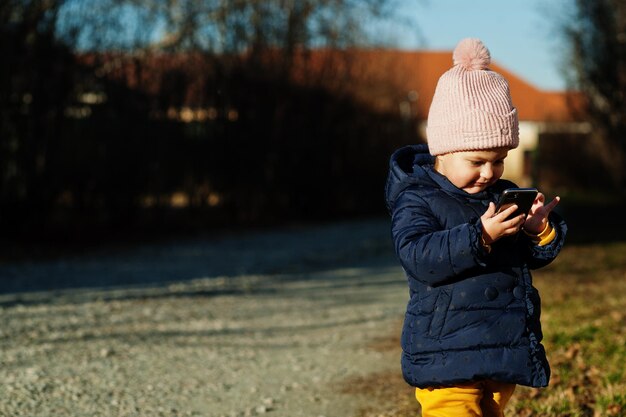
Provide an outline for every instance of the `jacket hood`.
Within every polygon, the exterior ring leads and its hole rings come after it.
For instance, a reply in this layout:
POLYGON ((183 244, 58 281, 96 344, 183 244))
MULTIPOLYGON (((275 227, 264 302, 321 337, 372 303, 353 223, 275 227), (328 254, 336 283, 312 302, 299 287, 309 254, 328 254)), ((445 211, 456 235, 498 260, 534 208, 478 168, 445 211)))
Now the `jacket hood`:
POLYGON ((500 179, 493 185, 486 190, 474 194, 470 194, 452 184, 446 177, 435 171, 434 166, 435 157, 430 154, 427 144, 405 146, 394 152, 390 158, 389 171, 385 191, 387 209, 391 213, 395 205, 395 201, 402 191, 411 186, 422 185, 439 188, 449 194, 471 200, 493 200, 495 195, 500 194, 505 188, 516 187, 514 183, 506 180, 500 179))
POLYGON ((385 195, 387 208, 391 212, 395 204, 395 200, 402 191, 413 185, 427 185, 434 186, 435 183, 428 173, 426 169, 434 164, 434 158, 429 152, 427 145, 423 144, 417 145, 409 145, 401 148, 394 152, 390 158, 389 171, 385 189, 385 195))

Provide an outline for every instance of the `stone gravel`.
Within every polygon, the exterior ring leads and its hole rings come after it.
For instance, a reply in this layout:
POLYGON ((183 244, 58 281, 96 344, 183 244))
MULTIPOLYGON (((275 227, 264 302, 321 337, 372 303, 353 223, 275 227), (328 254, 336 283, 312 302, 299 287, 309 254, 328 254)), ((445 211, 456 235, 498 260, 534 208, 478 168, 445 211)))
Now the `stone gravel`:
POLYGON ((379 373, 399 371, 398 353, 372 349, 372 342, 398 330, 407 298, 405 280, 391 252, 387 221, 375 219, 217 238, 204 238, 105 251, 86 256, 41 262, 4 263, 0 267, 0 416, 209 416, 222 417, 266 416, 351 417, 366 408, 384 410, 384 405, 345 389, 346 381, 379 373))

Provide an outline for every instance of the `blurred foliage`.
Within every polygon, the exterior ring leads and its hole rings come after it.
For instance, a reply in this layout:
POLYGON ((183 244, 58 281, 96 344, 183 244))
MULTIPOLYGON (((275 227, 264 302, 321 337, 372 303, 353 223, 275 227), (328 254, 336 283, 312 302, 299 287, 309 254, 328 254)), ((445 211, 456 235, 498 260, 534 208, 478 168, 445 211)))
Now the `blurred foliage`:
POLYGON ((369 214, 383 211, 382 193, 389 153, 401 144, 419 141, 413 121, 402 119, 398 112, 378 112, 351 94, 349 47, 372 44, 372 35, 363 28, 373 21, 398 18, 393 13, 395 1, 313 0, 230 1, 148 0, 9 0, 0 5, 0 48, 4 63, 0 68, 0 223, 4 241, 96 240, 111 234, 201 230, 255 224, 369 214), (327 48, 339 51, 333 59, 316 59, 309 51, 327 48))

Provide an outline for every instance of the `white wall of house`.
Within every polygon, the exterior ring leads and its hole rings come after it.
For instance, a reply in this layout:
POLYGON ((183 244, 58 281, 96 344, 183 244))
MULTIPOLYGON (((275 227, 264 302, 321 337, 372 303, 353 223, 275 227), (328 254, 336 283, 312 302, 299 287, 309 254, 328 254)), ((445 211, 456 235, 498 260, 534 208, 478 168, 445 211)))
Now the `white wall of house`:
POLYGON ((528 166, 531 153, 537 148, 541 127, 539 123, 527 121, 520 121, 519 126, 519 145, 516 149, 510 150, 508 156, 505 162, 505 172, 503 177, 512 181, 522 187, 527 187, 532 186, 532 177, 528 166))
MULTIPOLYGON (((525 167, 530 162, 526 160, 537 147, 539 137, 542 127, 540 123, 525 121, 520 121, 519 126, 519 146, 509 152, 505 162, 505 170, 503 178, 513 181, 521 187, 527 187, 532 186, 532 177, 525 167)), ((422 137, 426 137, 426 122, 419 124, 419 130, 422 137)))

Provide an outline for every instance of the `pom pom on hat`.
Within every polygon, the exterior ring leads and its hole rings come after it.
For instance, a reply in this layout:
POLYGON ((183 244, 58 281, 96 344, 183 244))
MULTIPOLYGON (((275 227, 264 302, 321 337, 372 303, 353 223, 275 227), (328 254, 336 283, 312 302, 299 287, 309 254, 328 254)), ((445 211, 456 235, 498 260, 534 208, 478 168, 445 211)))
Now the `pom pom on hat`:
POLYGON ((490 52, 486 47, 479 39, 471 38, 465 38, 458 43, 453 53, 453 61, 454 65, 459 65, 469 71, 487 69, 491 61, 490 52))

